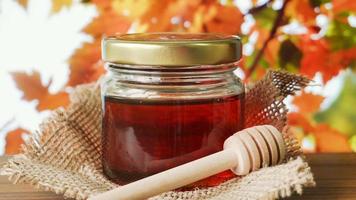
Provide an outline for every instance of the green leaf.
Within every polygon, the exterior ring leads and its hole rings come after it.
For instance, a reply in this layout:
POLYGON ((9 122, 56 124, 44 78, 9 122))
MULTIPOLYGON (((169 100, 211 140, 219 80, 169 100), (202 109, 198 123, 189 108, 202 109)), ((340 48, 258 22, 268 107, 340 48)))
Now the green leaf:
POLYGON ((245 62, 246 68, 250 68, 252 64, 255 59, 258 52, 258 50, 254 49, 254 50, 251 55, 245 57, 245 62))
POLYGON ((297 71, 297 70, 300 65, 300 61, 302 57, 302 53, 293 42, 289 39, 286 40, 282 42, 278 53, 279 57, 279 64, 280 68, 293 72, 293 71, 297 71))
POLYGON ((326 35, 326 38, 330 41, 332 49, 335 50, 345 49, 353 47, 356 45, 356 28, 344 23, 337 20, 333 20, 329 25, 326 35))
MULTIPOLYGON (((254 61, 256 57, 259 52, 259 50, 255 50, 252 54, 252 55, 246 57, 246 65, 248 68, 251 67, 251 66, 254 61)), ((259 61, 258 65, 261 67, 266 68, 264 69, 269 69, 270 67, 270 66, 264 57, 262 55, 262 57, 259 61)))
POLYGON ((242 43, 244 44, 248 43, 249 39, 249 36, 247 35, 239 35, 240 38, 242 43))
POLYGON ((354 152, 356 152, 356 135, 355 135, 351 137, 350 140, 351 147, 354 152))
POLYGON ((265 69, 270 69, 268 68, 273 67, 269 65, 267 61, 263 58, 261 58, 260 60, 260 64, 259 62, 260 66, 261 66, 265 69))
POLYGON ((329 3, 332 1, 330 0, 309 0, 310 5, 312 5, 314 7, 320 7, 322 4, 329 3))
POLYGON ((354 73, 350 70, 346 76, 344 82, 343 87, 338 97, 327 110, 320 112, 315 115, 315 120, 318 122, 324 122, 330 124, 330 126, 342 133, 349 135, 356 135, 356 108, 355 104, 356 100, 356 73, 354 73))
POLYGON ((257 25, 262 28, 270 30, 272 28, 274 20, 277 14, 277 12, 271 8, 269 7, 262 9, 254 14, 253 15, 257 25))

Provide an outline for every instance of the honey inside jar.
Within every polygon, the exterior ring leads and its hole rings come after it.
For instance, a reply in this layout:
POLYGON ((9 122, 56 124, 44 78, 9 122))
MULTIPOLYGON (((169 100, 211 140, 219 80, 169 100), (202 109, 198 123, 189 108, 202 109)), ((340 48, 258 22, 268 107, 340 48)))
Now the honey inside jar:
MULTIPOLYGON (((151 33, 149 34, 131 34, 108 38, 103 43, 103 58, 107 63, 108 75, 102 86, 102 101, 103 111, 102 130, 103 166, 104 172, 108 178, 119 184, 126 184, 216 152, 221 150, 225 139, 243 128, 244 88, 240 80, 233 73, 241 56, 241 45, 239 39, 233 36, 223 35, 199 34, 151 33)), ((234 176, 230 172, 224 172, 194 184, 185 188, 214 186, 234 176)))

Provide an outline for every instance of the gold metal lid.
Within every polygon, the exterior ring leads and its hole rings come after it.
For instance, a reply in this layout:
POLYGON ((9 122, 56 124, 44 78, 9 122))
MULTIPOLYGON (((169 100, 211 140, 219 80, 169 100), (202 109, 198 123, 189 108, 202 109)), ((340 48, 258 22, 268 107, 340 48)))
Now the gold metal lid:
POLYGON ((206 65, 211 65, 236 62, 236 61, 240 60, 242 53, 242 45, 239 37, 231 35, 215 34, 203 33, 199 34, 181 33, 138 33, 134 34, 126 34, 115 36, 105 38, 102 43, 102 57, 104 61, 108 62, 121 64, 163 66, 183 66, 206 65))

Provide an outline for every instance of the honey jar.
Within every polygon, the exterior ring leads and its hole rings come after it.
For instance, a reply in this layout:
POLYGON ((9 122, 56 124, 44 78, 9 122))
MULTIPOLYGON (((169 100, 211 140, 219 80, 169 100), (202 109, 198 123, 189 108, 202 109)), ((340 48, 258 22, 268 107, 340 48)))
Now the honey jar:
MULTIPOLYGON (((243 128, 244 92, 244 87, 240 80, 233 72, 238 66, 238 62, 241 57, 241 42, 239 38, 231 35, 213 34, 159 33, 138 33, 114 36, 105 38, 102 44, 102 57, 106 64, 107 74, 102 83, 101 89, 103 114, 102 119, 102 159, 104 174, 113 181, 120 184, 126 184, 216 152, 221 150, 225 139, 243 128)), ((192 185, 201 187, 214 186, 232 177, 229 172, 224 172, 192 185)))

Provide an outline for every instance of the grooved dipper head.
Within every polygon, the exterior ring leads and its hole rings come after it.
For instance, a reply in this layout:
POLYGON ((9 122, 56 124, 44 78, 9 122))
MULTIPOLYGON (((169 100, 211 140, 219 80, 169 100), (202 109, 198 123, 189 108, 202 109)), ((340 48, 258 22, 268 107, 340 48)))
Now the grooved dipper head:
POLYGON ((275 165, 282 162, 285 158, 287 149, 282 133, 280 132, 274 127, 270 125, 260 125, 262 126, 257 126, 240 131, 231 136, 225 141, 224 145, 224 149, 233 149, 235 152, 238 165, 235 168, 231 169, 235 174, 240 175, 245 175, 251 172, 261 168, 267 166, 275 165))

